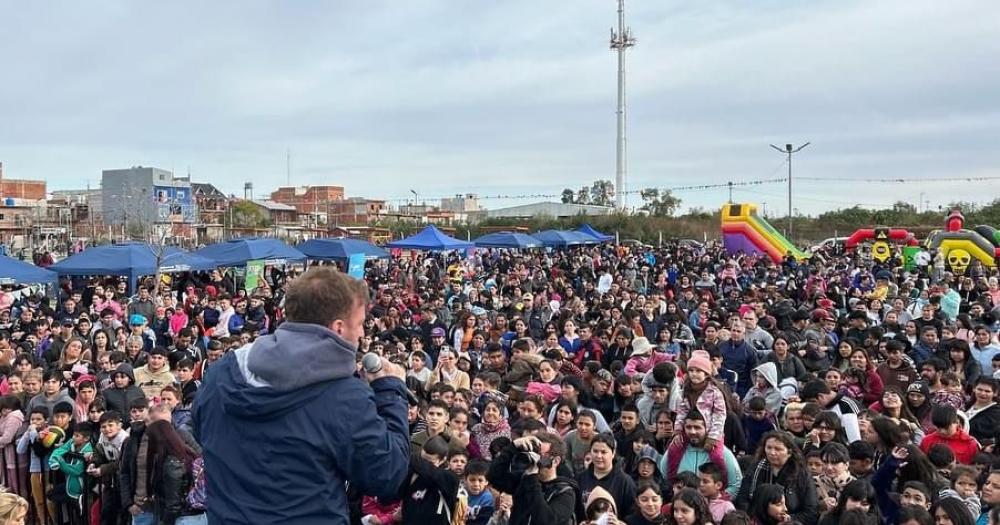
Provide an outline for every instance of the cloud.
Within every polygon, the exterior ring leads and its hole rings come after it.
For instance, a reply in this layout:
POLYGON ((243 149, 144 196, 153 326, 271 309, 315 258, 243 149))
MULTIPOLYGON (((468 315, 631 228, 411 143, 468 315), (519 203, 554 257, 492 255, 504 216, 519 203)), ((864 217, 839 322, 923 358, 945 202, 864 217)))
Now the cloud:
MULTIPOLYGON (((292 150, 293 183, 344 184, 349 195, 405 198, 415 185, 428 197, 475 191, 510 194, 556 192, 614 176, 615 57, 607 45, 608 29, 615 21, 615 5, 607 0, 513 0, 502 3, 380 0, 362 3, 187 2, 153 5, 117 1, 0 7, 6 28, 0 36, 0 59, 5 65, 0 155, 9 177, 44 178, 55 188, 81 187, 100 178, 100 169, 140 164, 171 168, 238 193, 244 181, 254 182, 259 194, 285 181, 285 152, 292 150)), ((629 52, 629 189, 781 177, 783 161, 767 144, 814 142, 794 159, 795 174, 805 177, 936 177, 988 172, 1000 164, 997 90, 1000 86, 1000 5, 964 0, 943 4, 929 0, 872 2, 827 0, 800 4, 777 2, 629 2, 628 21, 640 43, 629 52)), ((996 195, 996 185, 951 184, 945 187, 917 183, 872 187, 888 201, 929 188, 940 201, 996 195)), ((815 212, 857 199, 850 185, 803 182, 795 190, 803 211, 815 212)), ((726 190, 679 193, 688 205, 715 207, 727 197, 726 190)), ((735 192, 740 199, 781 201, 782 184, 735 192)), ((495 200, 491 207, 519 203, 495 200)))

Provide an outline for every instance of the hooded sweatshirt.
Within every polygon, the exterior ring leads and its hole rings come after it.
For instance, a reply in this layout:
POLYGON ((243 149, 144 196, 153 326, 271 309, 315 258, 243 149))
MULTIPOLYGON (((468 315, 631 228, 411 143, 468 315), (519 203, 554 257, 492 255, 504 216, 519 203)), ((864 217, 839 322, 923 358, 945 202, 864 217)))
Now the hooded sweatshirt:
POLYGON ((59 403, 64 401, 72 405, 75 401, 68 395, 68 389, 63 388, 52 397, 46 396, 45 392, 41 392, 31 399, 28 404, 27 413, 30 414, 33 409, 40 406, 44 406, 50 415, 53 413, 54 406, 59 403))
POLYGON ((620 510, 622 515, 629 515, 634 508, 636 496, 636 488, 634 480, 624 473, 616 462, 609 474, 601 478, 597 477, 592 464, 585 471, 577 475, 577 482, 580 488, 583 500, 587 502, 584 507, 586 508, 592 500, 594 491, 599 491, 604 493, 603 497, 612 501, 616 509, 620 510))
POLYGON ((210 521, 230 524, 245 523, 347 524, 349 516, 345 481, 360 493, 387 499, 395 497, 409 469, 408 405, 404 383, 395 377, 379 378, 369 385, 355 376, 355 348, 324 326, 286 321, 274 332, 229 354, 209 368, 194 405, 192 417, 196 437, 203 446, 208 492, 213 496, 208 511, 210 521))
POLYGON ((945 445, 953 451, 957 462, 971 466, 973 458, 979 449, 979 443, 962 428, 957 428, 954 434, 950 436, 943 436, 937 431, 933 432, 925 437, 920 444, 920 448, 924 453, 928 453, 931 447, 936 444, 941 443, 945 445))
POLYGON ((116 411, 125 416, 129 413, 130 405, 134 401, 145 397, 141 389, 135 386, 135 379, 132 366, 126 363, 121 363, 112 375, 112 381, 115 374, 120 373, 125 374, 129 379, 129 383, 127 387, 123 388, 112 387, 105 390, 101 394, 105 399, 107 405, 107 409, 116 411))
POLYGON ((777 389, 779 385, 776 365, 772 362, 766 362, 754 368, 754 372, 759 372, 765 379, 768 385, 764 388, 760 388, 755 380, 752 387, 747 392, 743 399, 744 405, 750 401, 753 397, 764 397, 767 409, 770 414, 777 416, 782 404, 783 399, 780 390, 777 389))

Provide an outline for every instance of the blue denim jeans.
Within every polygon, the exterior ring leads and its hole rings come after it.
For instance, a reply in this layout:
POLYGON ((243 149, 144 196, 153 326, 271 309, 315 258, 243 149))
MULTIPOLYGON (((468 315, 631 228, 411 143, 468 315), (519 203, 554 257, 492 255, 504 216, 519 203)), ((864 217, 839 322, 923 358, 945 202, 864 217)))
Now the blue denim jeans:
POLYGON ((140 514, 133 516, 132 521, 132 525, 155 525, 154 513, 150 512, 144 512, 140 514))
POLYGON ((203 513, 203 514, 191 516, 184 516, 180 517, 175 521, 175 525, 208 525, 207 513, 203 513))

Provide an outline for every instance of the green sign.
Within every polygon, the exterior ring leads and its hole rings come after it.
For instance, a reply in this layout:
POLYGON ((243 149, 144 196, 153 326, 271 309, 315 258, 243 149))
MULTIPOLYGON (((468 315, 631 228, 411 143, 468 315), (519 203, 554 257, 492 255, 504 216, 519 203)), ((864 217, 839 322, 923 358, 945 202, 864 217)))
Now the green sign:
POLYGON ((904 269, 908 271, 913 271, 916 267, 916 263, 915 259, 917 254, 921 251, 921 248, 916 246, 905 246, 902 251, 904 259, 904 269))
POLYGON ((246 290, 251 293, 257 288, 264 278, 265 260, 252 260, 247 262, 246 268, 245 287, 246 290))

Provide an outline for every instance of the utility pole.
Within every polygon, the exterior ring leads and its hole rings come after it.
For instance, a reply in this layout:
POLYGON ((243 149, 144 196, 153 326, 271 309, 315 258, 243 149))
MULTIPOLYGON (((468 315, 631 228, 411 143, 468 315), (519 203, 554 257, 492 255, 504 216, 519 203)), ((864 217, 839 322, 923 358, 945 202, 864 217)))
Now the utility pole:
POLYGON ((793 218, 792 195, 792 155, 800 151, 812 143, 808 142, 794 149, 792 144, 786 144, 784 149, 778 147, 772 144, 770 146, 779 152, 787 155, 788 171, 788 231, 787 236, 790 238, 793 234, 793 218))
POLYGON ((618 30, 611 29, 610 49, 617 51, 618 66, 617 77, 617 112, 616 175, 615 183, 616 195, 616 207, 619 211, 625 209, 626 188, 625 184, 627 167, 626 152, 626 99, 625 88, 626 84, 625 67, 625 54, 627 49, 634 46, 636 42, 629 28, 625 26, 624 0, 618 0, 618 30))
POLYGON ((286 151, 286 185, 290 187, 291 185, 290 173, 291 171, 291 158, 290 147, 286 151))
POLYGON ((733 194, 732 196, 733 188, 733 182, 729 180, 728 185, 729 198, 728 200, 729 204, 733 204, 733 194))

